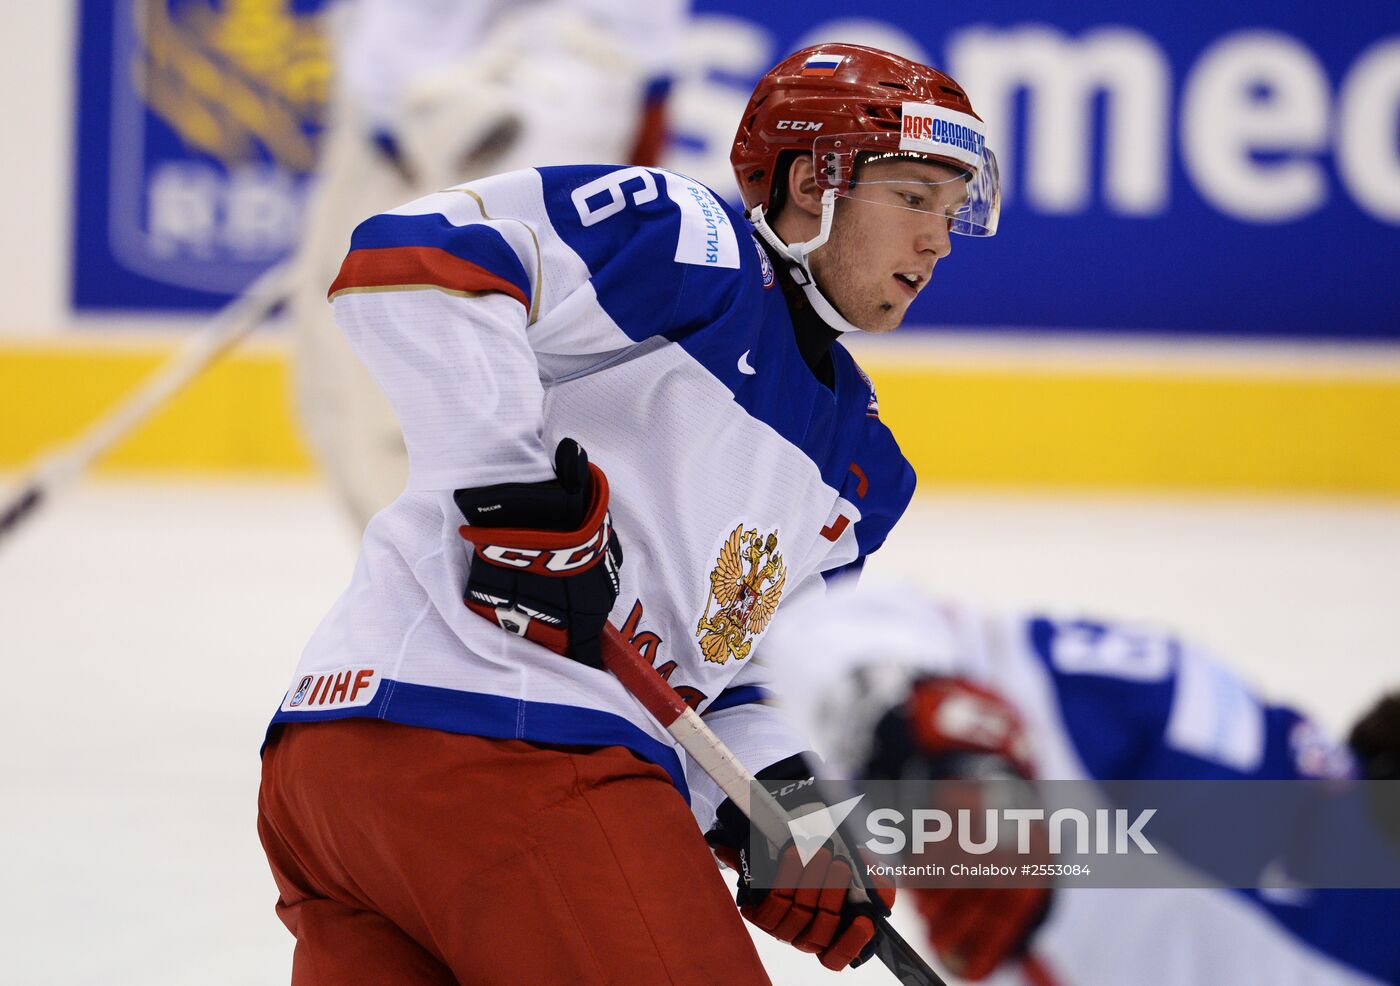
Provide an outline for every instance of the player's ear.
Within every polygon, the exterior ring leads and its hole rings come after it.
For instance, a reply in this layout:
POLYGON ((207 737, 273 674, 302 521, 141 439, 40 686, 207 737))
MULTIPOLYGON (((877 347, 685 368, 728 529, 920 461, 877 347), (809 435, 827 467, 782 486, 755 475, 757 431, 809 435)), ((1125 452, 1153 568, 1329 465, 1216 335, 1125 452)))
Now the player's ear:
POLYGON ((814 217, 820 216, 822 209, 821 203, 822 191, 816 180, 813 160, 811 154, 800 154, 795 156, 789 166, 787 189, 787 201, 798 211, 814 217))

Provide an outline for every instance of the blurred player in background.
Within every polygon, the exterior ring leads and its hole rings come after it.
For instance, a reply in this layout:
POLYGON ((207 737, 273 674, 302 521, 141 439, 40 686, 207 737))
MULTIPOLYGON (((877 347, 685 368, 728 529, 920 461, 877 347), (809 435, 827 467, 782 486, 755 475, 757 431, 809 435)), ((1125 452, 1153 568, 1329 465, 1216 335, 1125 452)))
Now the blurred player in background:
MULTIPOLYGON (((785 703, 839 777, 916 780, 1008 776, 1065 780, 1400 778, 1400 692, 1381 701, 1354 727, 1347 747, 1330 742, 1316 724, 1294 709, 1264 704, 1213 656, 1175 638, 1142 627, 1032 616, 994 617, 952 602, 870 585, 860 587, 837 585, 818 606, 805 605, 769 637, 764 654, 785 703)), ((933 949, 950 970, 969 979, 1029 986, 1197 986, 1204 983, 1288 983, 1297 986, 1366 986, 1400 982, 1400 890, 1056 889, 1032 887, 905 889, 923 916, 933 949)))
POLYGON ((743 868, 749 824, 601 665, 601 632, 610 618, 760 777, 805 780, 812 770, 804 737, 763 701, 763 670, 750 659, 783 600, 823 593, 827 576, 860 567, 908 506, 915 477, 879 414, 872 386, 837 338, 846 330, 893 331, 951 246, 951 234, 990 235, 997 227, 1000 186, 982 122, 952 78, 877 49, 831 43, 793 54, 758 81, 731 153, 749 219, 697 182, 656 168, 584 166, 521 170, 440 191, 359 224, 331 293, 335 318, 394 405, 410 454, 407 490, 368 523, 353 581, 310 640, 268 738, 260 800, 260 833, 280 889, 279 914, 297 938, 294 982, 760 983, 767 980, 738 913, 836 970, 873 951, 873 915, 893 902, 888 890, 874 904, 849 900, 851 864, 824 851, 796 868, 790 886, 767 892, 742 881, 736 913, 703 835, 743 868))
POLYGON ((371 516, 400 493, 407 474, 407 456, 392 408, 332 321, 325 297, 354 226, 367 217, 428 192, 467 180, 526 167, 572 163, 656 164, 664 137, 663 115, 668 75, 686 19, 688 0, 649 0, 641 5, 620 0, 344 0, 332 9, 331 31, 335 44, 336 88, 307 229, 296 259, 299 287, 293 299, 296 396, 303 426, 321 466, 360 531, 371 516))

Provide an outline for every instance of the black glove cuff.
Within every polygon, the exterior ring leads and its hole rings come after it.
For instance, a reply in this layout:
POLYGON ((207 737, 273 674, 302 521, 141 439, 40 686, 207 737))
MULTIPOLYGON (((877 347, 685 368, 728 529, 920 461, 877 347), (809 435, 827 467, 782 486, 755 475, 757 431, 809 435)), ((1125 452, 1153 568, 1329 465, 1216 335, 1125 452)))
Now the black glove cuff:
MULTIPOLYGON (((764 782, 782 807, 789 810, 822 799, 815 781, 816 769, 822 764, 816 754, 809 751, 788 757, 756 772, 756 779, 764 782), (790 780, 791 784, 773 784, 790 780)), ((705 836, 712 845, 725 845, 735 849, 746 848, 750 833, 750 821, 731 799, 726 798, 716 809, 716 826, 705 836)))

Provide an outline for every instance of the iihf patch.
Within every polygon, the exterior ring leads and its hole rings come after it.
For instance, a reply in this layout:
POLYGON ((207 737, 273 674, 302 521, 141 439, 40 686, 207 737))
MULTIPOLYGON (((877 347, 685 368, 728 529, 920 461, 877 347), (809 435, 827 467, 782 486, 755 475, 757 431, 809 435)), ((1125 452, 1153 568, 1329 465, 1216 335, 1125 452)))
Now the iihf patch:
POLYGON ((298 680, 294 691, 290 690, 282 707, 283 711, 290 711, 295 708, 301 711, 307 711, 360 706, 368 704, 377 692, 380 678, 375 669, 351 666, 336 669, 315 675, 306 675, 298 680))
POLYGON ((305 676, 300 682, 292 698, 288 703, 289 707, 295 707, 301 704, 304 700, 309 689, 314 681, 314 676, 305 676))
POLYGON ((753 242, 759 258, 763 284, 765 289, 773 287, 775 281, 774 268, 766 251, 755 236, 753 242))
POLYGON ((855 368, 869 390, 869 398, 866 412, 868 417, 878 417, 879 413, 879 407, 877 395, 872 380, 858 364, 855 364, 855 368))

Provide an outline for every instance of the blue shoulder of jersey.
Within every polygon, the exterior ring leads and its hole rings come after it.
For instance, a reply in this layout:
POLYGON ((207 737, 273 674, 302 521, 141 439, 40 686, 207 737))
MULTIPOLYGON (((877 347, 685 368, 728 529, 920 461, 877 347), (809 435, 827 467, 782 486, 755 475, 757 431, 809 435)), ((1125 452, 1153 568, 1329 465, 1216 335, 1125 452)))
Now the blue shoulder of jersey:
POLYGON ((912 496, 915 474, 881 421, 871 382, 841 345, 832 346, 836 385, 829 389, 806 365, 797 346, 791 316, 770 260, 754 238, 751 224, 713 192, 694 180, 662 170, 636 167, 572 166, 539 169, 550 225, 587 265, 598 303, 630 338, 637 341, 660 336, 680 345, 701 367, 730 390, 737 404, 815 462, 824 480, 861 511, 855 532, 862 556, 880 546, 912 496))
POLYGON ((1200 777, 1207 765, 1195 763, 1164 764, 1164 741, 1175 687, 1174 665, 1178 643, 1168 637, 1139 642, 1115 624, 1082 619, 1068 620, 1038 617, 1027 619, 1022 629, 1032 652, 1044 664, 1053 683, 1063 724, 1074 748, 1090 775, 1099 779, 1200 777))
POLYGON ((1049 672, 1065 729, 1085 768, 1096 779, 1182 780, 1187 779, 1290 779, 1347 775, 1353 766, 1349 753, 1322 735, 1309 719, 1290 707, 1265 704, 1229 669, 1175 637, 1147 627, 1082 619, 1062 620, 1036 616, 1023 623, 1027 643, 1049 672))
MULTIPOLYGON (((1226 668, 1206 665, 1183 670, 1189 663, 1208 659, 1183 655, 1185 646, 1172 637, 1108 623, 1035 617, 1023 623, 1028 644, 1047 670, 1054 685, 1060 716, 1072 745, 1092 777, 1103 780, 1280 780, 1345 775, 1352 763, 1347 750, 1327 740, 1309 719, 1289 707, 1265 705, 1251 696, 1226 668), (1229 750, 1228 731, 1250 718, 1251 755, 1233 763, 1184 750, 1172 738, 1174 703, 1202 701, 1220 716, 1195 719, 1217 735, 1220 750, 1229 750), (1183 685, 1187 674, 1204 674, 1209 677, 1183 685), (1206 684, 1205 694, 1192 694, 1206 684)), ((1292 936, 1336 960, 1383 983, 1400 982, 1400 938, 1392 932, 1400 907, 1400 890, 1382 889, 1274 891, 1238 890, 1227 891, 1250 901, 1292 936)), ((1202 710, 1183 710, 1188 720, 1202 710)))
POLYGON ((623 332, 636 342, 660 335, 674 339, 688 331, 706 326, 730 306, 741 282, 754 275, 755 263, 748 241, 747 222, 704 185, 674 173, 655 168, 600 166, 560 166, 540 169, 545 207, 552 229, 587 265, 598 302, 623 332))

